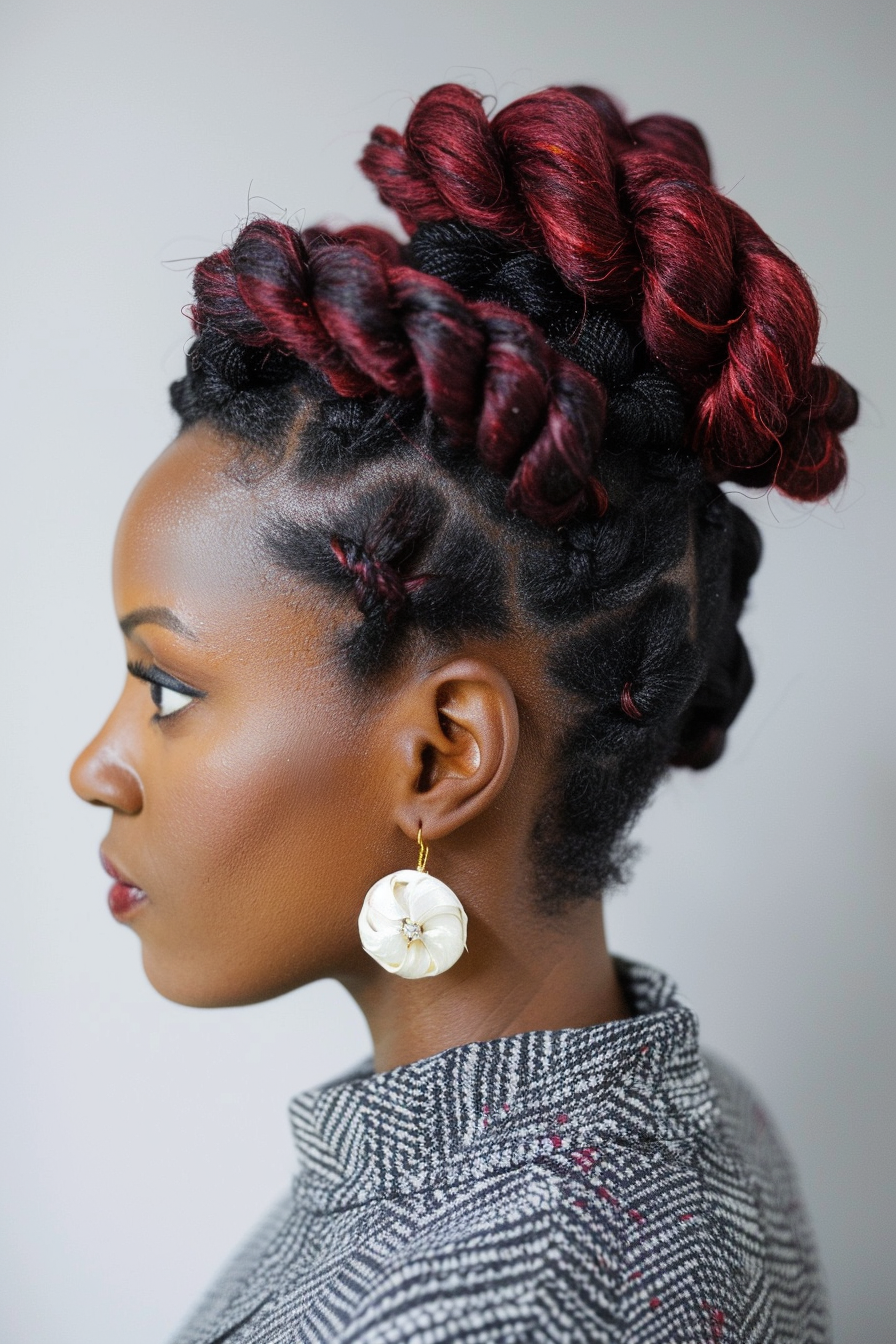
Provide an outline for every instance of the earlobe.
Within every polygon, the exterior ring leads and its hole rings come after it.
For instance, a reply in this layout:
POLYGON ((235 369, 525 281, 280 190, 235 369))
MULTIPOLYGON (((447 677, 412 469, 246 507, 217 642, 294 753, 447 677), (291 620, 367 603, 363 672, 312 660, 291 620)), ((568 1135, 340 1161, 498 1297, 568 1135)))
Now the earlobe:
POLYGON ((462 659, 443 666, 418 683, 404 706, 405 759, 409 765, 396 819, 410 839, 421 825, 427 840, 442 838, 486 810, 502 790, 515 763, 519 739, 519 720, 516 697, 505 676, 485 660, 462 659))

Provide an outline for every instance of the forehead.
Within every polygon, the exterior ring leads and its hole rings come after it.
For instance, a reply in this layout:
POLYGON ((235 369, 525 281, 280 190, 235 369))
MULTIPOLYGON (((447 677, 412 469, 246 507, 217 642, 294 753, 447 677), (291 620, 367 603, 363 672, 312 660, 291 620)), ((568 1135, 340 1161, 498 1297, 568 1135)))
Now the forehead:
POLYGON ((261 590, 270 588, 274 570, 265 547, 265 531, 284 489, 279 472, 272 472, 251 486, 239 477, 237 449, 208 427, 198 426, 184 432, 154 463, 135 488, 123 514, 115 541, 113 579, 118 616, 143 605, 168 605, 188 623, 201 626, 214 609, 258 600, 261 590))

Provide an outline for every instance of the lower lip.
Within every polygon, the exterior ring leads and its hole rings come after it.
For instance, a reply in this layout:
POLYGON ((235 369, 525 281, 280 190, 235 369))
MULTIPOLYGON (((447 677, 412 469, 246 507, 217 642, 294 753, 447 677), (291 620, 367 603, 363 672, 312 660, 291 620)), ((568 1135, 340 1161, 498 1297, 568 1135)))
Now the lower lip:
POLYGON ((118 920, 126 919, 141 905, 147 900, 147 893, 136 886, 126 883, 101 850, 100 855, 101 863, 108 876, 112 877, 114 882, 108 893, 108 906, 113 916, 118 920))
POLYGON ((147 895, 142 889, 120 882, 115 882, 108 892, 108 906, 113 916, 117 919, 124 919, 131 915, 136 909, 146 901, 147 895))

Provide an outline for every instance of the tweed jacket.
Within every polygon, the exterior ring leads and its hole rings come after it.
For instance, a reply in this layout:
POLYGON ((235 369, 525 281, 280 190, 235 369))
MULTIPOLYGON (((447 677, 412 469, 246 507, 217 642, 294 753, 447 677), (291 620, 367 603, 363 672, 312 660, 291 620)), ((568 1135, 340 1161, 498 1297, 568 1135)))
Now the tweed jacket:
POLYGON ((176 1339, 176 1344, 451 1344, 621 1344, 822 1344, 828 1337, 825 1307, 811 1238, 788 1162, 767 1118, 745 1085, 727 1068, 699 1053, 696 1019, 666 977, 645 967, 619 962, 634 1016, 591 1028, 536 1032, 463 1046, 377 1076, 367 1069, 294 1098, 290 1113, 301 1164, 291 1192, 235 1260, 176 1339))

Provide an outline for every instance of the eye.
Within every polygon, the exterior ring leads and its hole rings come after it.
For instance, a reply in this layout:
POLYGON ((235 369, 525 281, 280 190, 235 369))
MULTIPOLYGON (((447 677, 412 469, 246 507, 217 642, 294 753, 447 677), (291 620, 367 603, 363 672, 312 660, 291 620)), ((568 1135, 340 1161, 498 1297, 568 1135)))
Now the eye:
POLYGON ((129 662, 127 666, 131 675, 149 684, 151 698, 158 712, 153 716, 155 720, 171 717, 188 706, 194 700, 204 698, 205 692, 190 687, 156 666, 137 662, 129 662))
POLYGON ((163 718, 175 713, 190 704, 195 697, 184 692, 153 682, 151 686, 151 697, 158 710, 158 717, 163 718))

